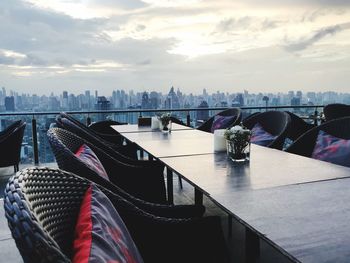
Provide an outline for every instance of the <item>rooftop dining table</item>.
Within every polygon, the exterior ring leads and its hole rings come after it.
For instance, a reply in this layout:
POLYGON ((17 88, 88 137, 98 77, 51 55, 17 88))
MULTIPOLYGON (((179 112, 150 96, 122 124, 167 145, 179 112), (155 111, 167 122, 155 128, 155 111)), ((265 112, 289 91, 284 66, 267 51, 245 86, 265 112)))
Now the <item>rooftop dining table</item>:
POLYGON ((348 262, 350 257, 350 250, 348 246, 350 242, 350 176, 350 168, 336 165, 252 144, 250 162, 237 164, 227 158, 226 153, 213 151, 214 138, 212 134, 192 129, 175 130, 170 134, 165 135, 160 132, 155 131, 144 133, 121 133, 127 139, 134 142, 166 165, 169 171, 174 171, 195 187, 195 203, 201 203, 203 194, 207 196, 246 227, 246 261, 255 262, 259 256, 260 246, 260 239, 264 239, 292 261, 297 262, 348 262))

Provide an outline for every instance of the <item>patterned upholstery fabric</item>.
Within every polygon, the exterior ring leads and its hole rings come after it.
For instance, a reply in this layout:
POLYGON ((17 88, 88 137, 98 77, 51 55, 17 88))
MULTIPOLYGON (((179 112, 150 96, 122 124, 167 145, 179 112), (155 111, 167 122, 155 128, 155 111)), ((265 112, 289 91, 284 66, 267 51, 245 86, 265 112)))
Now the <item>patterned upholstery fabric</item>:
POLYGON ((235 117, 236 116, 226 116, 216 115, 214 118, 211 128, 211 129, 212 134, 216 129, 223 129, 228 128, 230 124, 231 124, 235 117))
POLYGON ((83 199, 75 231, 74 250, 73 263, 84 263, 95 262, 108 263, 117 262, 134 263, 143 262, 139 252, 132 239, 124 223, 108 198, 93 184, 87 190, 83 199))
POLYGON ((329 162, 341 165, 350 167, 350 140, 342 139, 331 135, 321 130, 320 130, 317 137, 315 146, 311 156, 312 158, 329 162))
POLYGON ((94 171, 99 175, 109 181, 109 178, 102 164, 96 155, 91 149, 90 147, 89 147, 85 144, 83 144, 77 151, 75 154, 76 158, 77 157, 87 165, 94 171))
POLYGON ((256 123, 252 129, 251 143, 258 144, 256 145, 266 146, 270 144, 277 136, 275 136, 271 134, 264 130, 264 128, 258 123, 256 123))

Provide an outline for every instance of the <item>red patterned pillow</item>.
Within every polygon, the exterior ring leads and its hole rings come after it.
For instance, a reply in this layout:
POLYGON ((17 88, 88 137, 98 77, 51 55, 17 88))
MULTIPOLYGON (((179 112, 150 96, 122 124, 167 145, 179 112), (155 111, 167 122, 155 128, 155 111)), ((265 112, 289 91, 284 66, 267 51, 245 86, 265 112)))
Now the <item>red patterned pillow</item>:
POLYGON ((85 144, 83 144, 77 151, 75 154, 75 156, 79 158, 82 161, 94 171, 99 175, 109 181, 109 178, 102 164, 96 155, 91 149, 90 147, 89 147, 85 144))
POLYGON ((211 128, 211 132, 214 133, 215 130, 218 129, 225 129, 229 127, 232 123, 235 117, 236 116, 226 116, 216 115, 214 118, 211 128))
POLYGON ((109 263, 136 263, 143 262, 142 258, 127 229, 124 223, 108 198, 92 183, 86 192, 81 205, 80 211, 75 230, 75 237, 73 251, 74 253, 72 263, 90 263, 94 262, 109 263))

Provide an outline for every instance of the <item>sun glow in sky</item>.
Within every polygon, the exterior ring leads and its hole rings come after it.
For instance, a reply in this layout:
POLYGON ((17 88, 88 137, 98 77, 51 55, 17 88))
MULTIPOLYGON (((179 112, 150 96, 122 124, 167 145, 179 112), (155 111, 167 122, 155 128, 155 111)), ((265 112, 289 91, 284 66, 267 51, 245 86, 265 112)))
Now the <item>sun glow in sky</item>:
POLYGON ((268 0, 264 1, 256 0, 121 0, 1 0, 0 5, 0 30, 2 36, 9 36, 0 40, 0 86, 24 92, 31 91, 34 85, 39 93, 46 93, 57 88, 77 92, 87 89, 100 89, 102 94, 108 94, 114 89, 154 90, 165 91, 174 86, 186 92, 200 93, 203 88, 213 92, 217 90, 232 92, 247 90, 253 92, 274 92, 291 90, 318 91, 349 91, 350 75, 350 0, 268 0))

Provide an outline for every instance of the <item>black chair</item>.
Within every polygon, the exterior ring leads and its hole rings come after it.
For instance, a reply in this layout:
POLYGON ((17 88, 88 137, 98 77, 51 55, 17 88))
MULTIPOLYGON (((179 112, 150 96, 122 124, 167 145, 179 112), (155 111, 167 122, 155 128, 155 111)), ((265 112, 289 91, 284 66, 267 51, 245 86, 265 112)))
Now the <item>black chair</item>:
POLYGON ((291 121, 290 117, 287 113, 279 111, 268 111, 258 114, 256 114, 248 118, 243 121, 243 125, 249 129, 252 129, 258 122, 264 129, 264 130, 277 137, 266 147, 268 147, 282 150, 285 139, 287 135, 289 126, 291 121))
MULTIPOLYGON (((81 143, 81 139, 66 131, 57 128, 48 132, 49 141, 52 147, 58 164, 61 169, 72 172, 97 184, 119 195, 148 212, 157 215, 167 217, 178 217, 182 218, 189 217, 202 216, 205 210, 204 206, 182 205, 165 205, 165 198, 163 195, 163 187, 158 191, 156 187, 149 186, 150 182, 145 185, 136 181, 137 179, 132 182, 135 184, 139 184, 139 187, 146 187, 143 191, 148 196, 148 191, 153 196, 157 191, 160 196, 156 198, 162 200, 159 202, 149 202, 136 197, 124 190, 112 181, 109 181, 99 176, 88 166, 74 155, 72 151, 69 148, 65 147, 65 143, 69 145, 71 140, 81 143)), ((135 172, 143 173, 142 177, 153 176, 149 173, 155 172, 150 169, 139 169, 135 172)), ((105 162, 115 162, 110 158, 104 157, 100 150, 93 148, 105 162)), ((113 170, 108 173, 113 175, 118 173, 118 170, 113 170)))
POLYGON ((349 140, 350 138, 350 117, 344 117, 340 118, 326 122, 309 130, 296 140, 286 151, 292 153, 300 155, 307 157, 311 157, 313 152, 318 134, 320 130, 321 130, 329 134, 339 138, 349 140))
POLYGON ((287 135, 286 137, 293 141, 294 141, 300 137, 303 134, 314 127, 316 125, 305 122, 302 118, 291 112, 287 111, 285 112, 290 116, 291 120, 290 125, 288 129, 287 135))
POLYGON ((181 120, 176 117, 172 116, 170 116, 170 119, 172 123, 180 124, 181 125, 191 127, 189 126, 181 120))
POLYGON ((91 169, 83 162, 74 155, 80 147, 85 144, 91 148, 102 164, 111 182, 130 194, 140 199, 155 203, 166 203, 166 195, 164 177, 164 165, 157 162, 144 161, 141 166, 142 161, 138 161, 133 164, 121 162, 102 150, 92 143, 83 139, 72 133, 63 129, 57 128, 48 129, 47 136, 58 165, 62 169, 86 177, 92 180, 97 180, 99 176, 96 172, 91 169))
POLYGON ((6 129, 1 132, 0 139, 0 167, 14 166, 14 170, 15 172, 19 170, 20 154, 21 148, 24 132, 26 125, 26 123, 22 121, 17 121, 6 129))
POLYGON ((211 132, 211 129, 215 116, 219 115, 222 116, 233 116, 236 118, 233 118, 232 122, 228 124, 227 128, 240 124, 242 116, 240 108, 232 108, 222 111, 215 115, 210 118, 198 127, 197 128, 197 129, 202 131, 211 132))
POLYGON ((336 103, 334 104, 329 104, 325 106, 323 112, 324 110, 325 121, 328 121, 339 118, 344 117, 350 116, 350 105, 336 103))
MULTIPOLYGON (((74 233, 81 202, 85 193, 91 182, 75 175, 58 169, 42 168, 35 167, 20 171, 10 179, 6 187, 4 200, 5 214, 14 239, 24 261, 28 263, 56 263, 71 262, 74 233)), ((187 219, 178 219, 157 217, 146 212, 117 195, 100 186, 99 187, 111 201, 121 217, 129 231, 145 262, 205 262, 228 262, 228 255, 219 217, 210 217, 187 219)))
POLYGON ((63 118, 67 119, 81 129, 87 131, 97 137, 101 139, 105 142, 107 143, 108 142, 113 145, 122 145, 124 141, 123 136, 115 131, 114 133, 108 134, 103 134, 104 138, 101 137, 98 132, 96 132, 92 129, 88 127, 84 124, 70 115, 64 112, 61 112, 56 118, 56 122, 59 127, 60 127, 61 123, 58 122, 59 118, 63 118))
POLYGON ((89 141, 98 147, 110 154, 115 156, 115 158, 127 163, 137 160, 137 147, 134 143, 130 143, 127 145, 122 145, 122 140, 121 135, 115 137, 117 143, 112 143, 103 139, 90 129, 78 121, 66 114, 62 113, 58 116, 56 116, 56 122, 58 127, 69 131, 84 139, 85 140, 89 141))
MULTIPOLYGON (((105 121, 101 121, 90 124, 88 127, 92 130, 100 137, 104 139, 113 143, 115 143, 115 137, 117 136, 120 137, 120 135, 118 136, 117 132, 112 128, 111 129, 111 125, 125 125, 128 123, 124 123, 112 120, 103 120, 105 121)), ((116 139, 119 140, 120 138, 116 139)))

